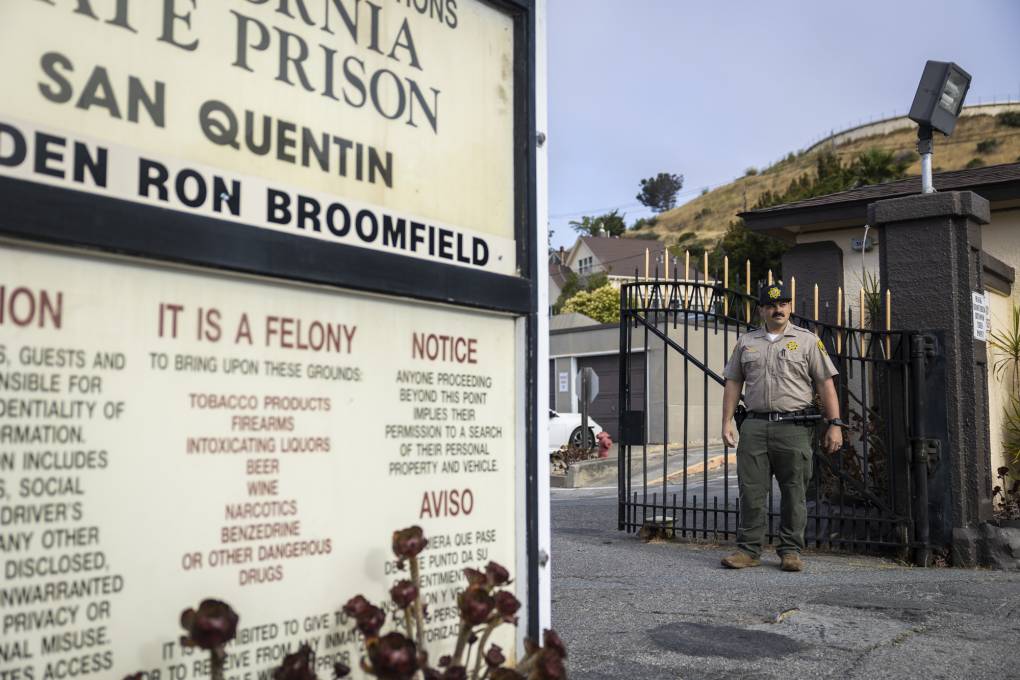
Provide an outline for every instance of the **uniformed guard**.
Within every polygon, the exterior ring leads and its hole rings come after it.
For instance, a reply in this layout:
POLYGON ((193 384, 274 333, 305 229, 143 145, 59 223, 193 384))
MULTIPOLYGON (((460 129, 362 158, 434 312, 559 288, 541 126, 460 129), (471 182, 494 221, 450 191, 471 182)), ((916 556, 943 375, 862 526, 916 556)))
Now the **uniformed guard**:
POLYGON ((822 342, 814 333, 790 323, 791 299, 781 282, 762 287, 759 300, 764 327, 740 337, 724 372, 725 380, 721 434, 728 447, 737 444, 733 420, 742 389, 747 409, 746 417, 740 425, 737 464, 740 498, 740 520, 737 534, 738 550, 722 559, 723 566, 736 569, 759 565, 768 513, 768 498, 774 474, 781 490, 781 523, 777 549, 783 571, 801 571, 804 565, 799 555, 805 546, 806 508, 806 489, 812 474, 812 431, 820 418, 828 421, 823 447, 831 454, 841 447, 843 421, 839 420, 839 406, 833 378, 838 372, 829 357, 822 342), (815 389, 820 395, 823 414, 818 414, 813 398, 815 389))

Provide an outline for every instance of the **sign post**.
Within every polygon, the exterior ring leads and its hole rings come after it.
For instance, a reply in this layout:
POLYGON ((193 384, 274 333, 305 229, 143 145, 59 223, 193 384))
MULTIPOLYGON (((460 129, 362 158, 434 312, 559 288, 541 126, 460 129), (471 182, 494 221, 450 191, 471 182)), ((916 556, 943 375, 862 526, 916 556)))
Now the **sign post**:
POLYGON ((238 675, 257 678, 303 641, 312 643, 320 663, 358 664, 359 645, 339 607, 356 593, 382 603, 399 573, 389 544, 393 530, 420 524, 430 541, 421 561, 429 650, 438 659, 456 640, 456 593, 466 585, 462 569, 499 562, 513 571, 515 594, 523 604, 520 628, 502 627, 491 639, 511 653, 549 617, 539 553, 548 550, 538 477, 538 418, 549 392, 539 385, 543 261, 535 137, 537 28, 543 4, 525 0, 374 4, 327 0, 286 7, 286 3, 20 3, 4 8, 0 44, 6 75, 0 105, 0 446, 1 608, 20 615, 2 636, 15 652, 0 660, 0 675, 61 678, 71 666, 98 677, 192 678, 203 673, 177 641, 179 612, 210 595, 229 602, 241 615, 241 632, 230 653, 238 675))
POLYGON ((599 377, 591 367, 585 367, 579 371, 576 377, 576 386, 580 395, 581 429, 581 448, 587 450, 594 446, 594 442, 590 441, 589 414, 589 406, 599 394, 599 377))

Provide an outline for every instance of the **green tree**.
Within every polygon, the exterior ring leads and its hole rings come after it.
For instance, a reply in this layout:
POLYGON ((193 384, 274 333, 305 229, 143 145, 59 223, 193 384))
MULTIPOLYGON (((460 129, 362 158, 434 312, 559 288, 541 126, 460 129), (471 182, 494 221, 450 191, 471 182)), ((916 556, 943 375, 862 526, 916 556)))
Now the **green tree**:
POLYGON ((566 302, 568 300, 579 292, 595 290, 608 284, 608 276, 603 272, 589 274, 582 276, 570 270, 566 275, 564 284, 562 288, 559 296, 553 306, 553 312, 556 314, 561 313, 566 302))
POLYGON ((603 215, 593 217, 589 216, 584 216, 579 220, 570 221, 570 225, 575 231, 584 236, 604 236, 617 237, 623 234, 627 228, 624 215, 620 215, 617 209, 603 215))
POLYGON ((677 195, 683 185, 684 176, 661 172, 654 177, 640 180, 641 191, 635 198, 656 213, 665 212, 675 207, 677 195))
POLYGON ((581 291, 566 301, 563 307, 563 312, 575 312, 583 314, 602 323, 620 323, 620 292, 608 284, 590 291, 581 291))

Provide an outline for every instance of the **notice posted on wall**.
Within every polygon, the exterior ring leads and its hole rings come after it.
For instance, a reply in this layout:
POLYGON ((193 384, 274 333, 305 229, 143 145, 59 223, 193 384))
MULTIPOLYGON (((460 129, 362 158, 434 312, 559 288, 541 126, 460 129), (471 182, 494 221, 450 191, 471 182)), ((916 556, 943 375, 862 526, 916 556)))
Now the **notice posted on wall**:
POLYGON ((980 292, 976 292, 972 291, 973 330, 974 340, 987 341, 989 330, 989 304, 988 293, 984 291, 980 292))
MULTIPOLYGON (((361 653, 360 638, 340 608, 355 593, 381 604, 400 573, 390 547, 392 531, 418 523, 431 541, 421 558, 431 654, 450 653, 457 635, 456 593, 466 585, 462 570, 496 561, 512 569, 515 563, 516 370, 514 321, 507 317, 325 289, 0 246, 0 633, 0 677, 11 680, 83 677, 116 678, 141 671, 146 679, 181 680, 209 675, 208 655, 180 646, 179 614, 208 596, 228 601, 241 616, 238 638, 228 647, 227 678, 259 679, 304 641, 313 646, 322 678, 337 660, 356 668, 361 653)), ((514 631, 504 625, 491 640, 512 652, 514 631)), ((390 605, 385 630, 393 629, 390 605)))

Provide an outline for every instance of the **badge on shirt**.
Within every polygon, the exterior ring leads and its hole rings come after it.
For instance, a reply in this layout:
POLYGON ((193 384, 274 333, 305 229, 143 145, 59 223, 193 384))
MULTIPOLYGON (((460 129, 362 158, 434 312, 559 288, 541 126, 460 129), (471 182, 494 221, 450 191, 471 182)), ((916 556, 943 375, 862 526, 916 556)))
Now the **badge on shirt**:
POLYGON ((792 340, 786 344, 786 348, 790 351, 795 351, 797 350, 799 346, 797 342, 792 340))

